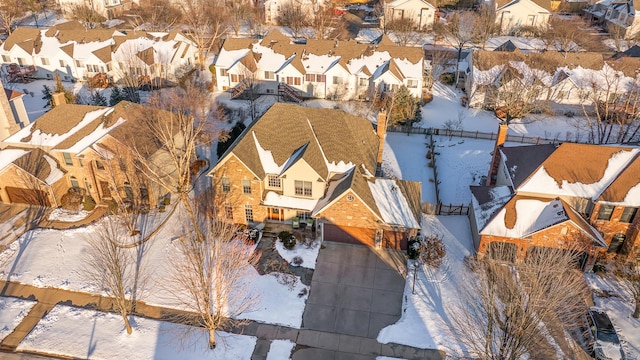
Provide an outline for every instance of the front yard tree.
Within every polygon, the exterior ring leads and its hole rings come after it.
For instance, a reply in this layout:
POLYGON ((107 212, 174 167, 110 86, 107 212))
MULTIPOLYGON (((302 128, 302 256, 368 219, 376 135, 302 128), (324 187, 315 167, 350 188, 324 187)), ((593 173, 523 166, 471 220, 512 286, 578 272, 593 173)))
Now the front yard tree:
POLYGON ((117 218, 108 217, 98 225, 95 232, 87 240, 89 248, 84 259, 83 271, 88 280, 96 282, 113 300, 114 307, 122 317, 128 334, 132 334, 132 328, 128 317, 131 311, 135 295, 133 289, 143 287, 137 282, 141 279, 135 276, 143 273, 136 271, 136 259, 131 252, 126 246, 127 240, 126 232, 117 218))
POLYGON ((640 318, 640 264, 634 259, 629 258, 625 261, 620 261, 620 263, 616 264, 615 275, 618 281, 622 286, 623 288, 632 298, 635 303, 635 308, 632 316, 637 319, 640 318))
MULTIPOLYGON (((557 350, 548 343, 551 337, 558 345, 567 341, 562 326, 566 329, 578 329, 582 323, 586 312, 586 305, 584 301, 590 294, 582 275, 576 266, 577 262, 576 251, 546 248, 540 251, 529 251, 526 261, 510 263, 501 260, 513 254, 508 246, 502 243, 493 243, 492 250, 483 258, 472 263, 475 276, 462 284, 462 295, 458 304, 450 310, 454 330, 459 340, 473 358, 496 360, 517 360, 525 357, 542 359, 555 357, 557 350)), ((573 350, 571 343, 561 349, 573 350)), ((571 354, 564 353, 568 358, 571 354)))
POLYGON ((420 32, 415 31, 415 26, 411 15, 406 15, 409 17, 394 19, 388 22, 385 26, 385 30, 393 34, 396 40, 396 44, 400 46, 407 46, 419 40, 421 36, 420 32))
POLYGON ((176 197, 186 209, 195 231, 199 234, 199 228, 195 226, 198 222, 196 211, 192 206, 192 193, 194 182, 192 166, 197 159, 196 148, 201 145, 206 145, 210 140, 210 135, 216 130, 211 128, 208 116, 208 101, 207 92, 203 85, 193 84, 188 84, 185 89, 174 89, 167 91, 155 93, 148 102, 150 106, 164 111, 150 111, 146 108, 138 108, 145 113, 140 116, 142 120, 140 131, 147 134, 149 143, 138 141, 139 134, 130 134, 128 141, 135 152, 135 165, 142 174, 163 191, 176 197), (153 155, 153 159, 149 159, 149 146, 159 148, 158 152, 153 155))
MULTIPOLYGON (((200 214, 198 226, 204 238, 200 238, 190 225, 185 226, 185 235, 180 241, 176 241, 177 255, 171 259, 170 290, 180 307, 196 314, 196 324, 207 331, 210 350, 216 347, 215 331, 224 325, 240 325, 242 321, 236 320, 238 316, 253 309, 258 298, 252 294, 250 285, 245 277, 247 267, 254 265, 258 259, 251 247, 247 246, 241 241, 232 239, 236 233, 236 227, 213 216, 200 214)), ((193 208, 200 208, 196 204, 193 208)))

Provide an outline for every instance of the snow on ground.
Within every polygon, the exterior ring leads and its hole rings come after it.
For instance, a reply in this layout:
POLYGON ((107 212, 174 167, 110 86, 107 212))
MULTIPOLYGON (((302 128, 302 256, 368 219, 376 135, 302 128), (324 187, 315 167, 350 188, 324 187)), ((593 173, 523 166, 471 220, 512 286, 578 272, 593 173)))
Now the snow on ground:
POLYGON ((55 221, 59 221, 72 222, 79 221, 87 217, 90 212, 84 210, 74 211, 67 210, 60 208, 56 208, 48 215, 48 220, 55 221))
POLYGON ((428 139, 423 135, 412 135, 408 136, 403 133, 388 133, 385 140, 385 146, 383 154, 383 168, 386 176, 394 177, 405 180, 419 181, 422 182, 422 202, 436 203, 433 170, 428 164, 428 159, 426 159, 428 139))
POLYGON ((18 326, 36 303, 35 301, 26 300, 8 297, 0 297, 0 341, 13 332, 16 326, 18 326))
POLYGON ((291 354, 293 350, 296 345, 295 343, 288 340, 272 340, 266 360, 283 360, 290 359, 291 354))
POLYGON ((221 332, 216 332, 218 346, 213 350, 208 350, 208 340, 203 329, 143 318, 130 316, 133 333, 128 336, 120 315, 58 305, 48 313, 19 345, 17 350, 33 350, 77 358, 106 359, 121 359, 134 357, 136 359, 212 359, 249 360, 258 340, 252 336, 238 335, 221 332))
POLYGON ((627 359, 630 360, 636 360, 640 359, 640 319, 636 319, 632 317, 635 305, 633 300, 620 286, 614 279, 602 277, 593 273, 589 273, 585 275, 587 283, 591 289, 596 290, 594 294, 594 299, 595 305, 606 312, 610 318, 619 336, 627 359), (613 296, 605 297, 598 296, 598 293, 606 292, 613 296))
POLYGON ((293 262, 294 257, 299 257, 302 259, 302 263, 298 266, 311 269, 315 269, 316 262, 320 247, 320 241, 314 241, 309 247, 297 241, 294 248, 290 250, 285 248, 281 241, 275 241, 275 247, 281 257, 291 264, 292 266, 296 266, 293 262))
MULTIPOLYGON (((499 122, 493 113, 489 111, 461 106, 460 98, 466 95, 460 90, 437 82, 433 89, 434 100, 422 107, 422 121, 416 125, 427 128, 431 127, 438 128, 444 128, 447 121, 451 122, 456 130, 476 131, 493 133, 497 132, 499 122), (461 118, 459 129, 455 127, 461 118)), ((577 130, 577 125, 583 117, 577 116, 570 118, 563 116, 553 116, 532 114, 522 119, 514 119, 509 126, 509 134, 516 135, 536 136, 563 140, 567 138, 574 139, 578 131, 582 133, 582 140, 586 136, 582 130, 577 130)), ((577 109, 576 114, 582 111, 577 109)))
POLYGON ((409 271, 405 286, 402 309, 402 318, 394 324, 382 329, 376 339, 381 343, 397 343, 425 349, 441 349, 450 354, 463 352, 451 329, 452 324, 449 319, 451 301, 460 298, 461 284, 470 281, 471 274, 464 264, 464 258, 474 253, 468 218, 464 216, 439 216, 423 215, 422 230, 423 235, 433 235, 443 236, 443 240, 446 247, 446 257, 444 262, 438 269, 425 271, 418 270, 415 294, 412 294, 414 269, 412 264, 408 265, 409 271))
MULTIPOLYGON (((83 258, 88 249, 86 240, 94 234, 98 224, 86 227, 66 230, 36 229, 26 233, 0 253, 0 278, 8 279, 40 287, 51 287, 99 294, 103 293, 98 285, 87 280, 83 275, 83 258)), ((305 304, 308 295, 298 296, 308 287, 300 282, 299 277, 273 274, 261 276, 248 264, 242 281, 249 285, 253 295, 258 298, 258 302, 251 312, 245 313, 240 317, 263 322, 274 323, 300 328, 305 304)), ((182 308, 171 293, 172 289, 170 284, 171 262, 178 250, 173 242, 178 240, 184 232, 184 224, 188 222, 181 211, 177 210, 156 236, 144 244, 143 268, 149 278, 140 300, 152 305, 182 308)), ((162 219, 161 214, 147 223, 141 222, 140 227, 144 229, 143 233, 153 230, 162 219)))
POLYGON ((487 176, 495 141, 464 138, 451 138, 443 136, 434 136, 436 159, 436 163, 439 185, 438 185, 440 201, 445 204, 462 205, 468 205, 471 201, 470 185, 480 185, 482 176, 487 176))

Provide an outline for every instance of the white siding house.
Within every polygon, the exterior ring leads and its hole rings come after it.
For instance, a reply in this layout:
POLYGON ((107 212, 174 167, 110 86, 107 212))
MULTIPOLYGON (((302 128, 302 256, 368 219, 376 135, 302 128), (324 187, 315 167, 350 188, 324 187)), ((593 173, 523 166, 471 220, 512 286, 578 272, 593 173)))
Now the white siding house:
POLYGON ((412 21, 417 29, 428 29, 432 27, 436 17, 437 8, 430 2, 423 0, 395 0, 385 5, 385 16, 384 23, 388 24, 395 20, 408 18, 412 21))

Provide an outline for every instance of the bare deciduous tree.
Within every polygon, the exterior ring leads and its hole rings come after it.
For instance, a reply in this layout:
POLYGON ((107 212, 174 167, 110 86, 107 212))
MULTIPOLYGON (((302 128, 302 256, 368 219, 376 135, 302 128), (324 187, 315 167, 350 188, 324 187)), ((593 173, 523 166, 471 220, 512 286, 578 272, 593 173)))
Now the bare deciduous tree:
POLYGON ((214 48, 228 31, 228 15, 224 0, 181 0, 180 7, 183 13, 183 17, 189 30, 189 34, 198 47, 199 52, 198 59, 200 70, 206 69, 207 63, 207 57, 214 48))
POLYGON ((7 34, 11 35, 12 31, 12 27, 15 21, 23 17, 25 13, 23 5, 22 0, 5 0, 0 3, 0 23, 6 30, 7 34))
POLYGON ((248 23, 250 18, 254 15, 253 8, 252 4, 246 1, 241 0, 237 0, 228 3, 227 8, 231 28, 237 37, 242 26, 248 23))
POLYGON ((280 13, 277 18, 278 25, 289 27, 293 33, 294 37, 298 37, 302 29, 303 28, 309 25, 309 17, 307 13, 303 7, 302 3, 291 1, 281 5, 280 13))
POLYGON ((207 331, 209 348, 213 349, 216 345, 215 331, 225 324, 237 325, 243 322, 236 319, 239 315, 250 310, 255 306, 257 298, 252 292, 246 273, 247 266, 253 266, 258 259, 252 249, 239 240, 233 240, 236 233, 236 227, 219 219, 202 214, 198 225, 204 235, 202 239, 193 231, 187 227, 186 234, 181 240, 176 242, 177 254, 172 260, 170 291, 180 306, 196 314, 195 323, 207 331))
POLYGON ((475 22, 476 26, 473 32, 473 38, 475 42, 481 45, 482 50, 485 50, 486 43, 489 39, 498 32, 495 16, 495 11, 487 4, 482 4, 479 8, 476 14, 476 18, 475 22))
POLYGON ((316 10, 312 15, 310 23, 314 30, 315 36, 318 39, 329 39, 334 32, 334 28, 332 26, 334 23, 334 18, 331 12, 333 9, 323 5, 318 5, 316 10))
MULTIPOLYGON (((578 329, 582 325, 586 308, 585 300, 590 294, 581 273, 576 267, 577 262, 576 249, 570 250, 541 248, 528 252, 526 261, 514 263, 507 263, 498 259, 511 257, 510 248, 499 243, 493 243, 492 252, 481 259, 472 261, 475 277, 464 283, 460 302, 450 310, 454 332, 473 358, 497 360, 515 360, 528 356, 532 358, 555 358, 556 349, 548 343, 552 337, 557 343, 566 341, 565 329, 578 329)), ((579 352, 583 350, 571 342, 562 350, 579 352)))
POLYGON ((622 287, 633 300, 635 304, 635 308, 632 316, 637 319, 640 318, 640 265, 636 259, 630 256, 628 259, 623 260, 619 260, 617 264, 616 263, 615 274, 616 278, 622 287))
POLYGON ((70 13, 72 14, 72 18, 79 21, 83 23, 90 28, 94 28, 96 23, 97 24, 106 20, 105 17, 100 14, 93 9, 85 4, 78 4, 71 7, 70 13))
POLYGON ((429 59, 429 66, 426 72, 425 77, 425 86, 429 92, 431 91, 435 82, 439 80, 441 76, 446 72, 447 66, 452 60, 456 58, 455 53, 446 49, 441 50, 430 50, 426 51, 427 58, 429 59))
POLYGON ((566 53, 580 51, 581 48, 592 48, 593 36, 586 29, 588 26, 583 19, 567 19, 555 17, 551 17, 548 26, 542 34, 541 39, 545 42, 547 49, 555 50, 561 53, 566 57, 566 53))
POLYGON ((477 16, 474 12, 468 11, 454 13, 446 24, 438 23, 434 27, 434 32, 438 33, 443 37, 444 41, 449 43, 457 50, 456 75, 456 79, 455 83, 457 86, 459 69, 459 64, 461 60, 463 50, 471 44, 471 42, 474 38, 474 32, 477 26, 477 16))
POLYGON ((132 328, 129 319, 129 315, 132 310, 132 305, 135 298, 134 289, 143 288, 140 284, 142 271, 136 265, 136 259, 133 255, 133 250, 126 247, 127 241, 126 232, 117 218, 107 218, 100 223, 93 235, 87 241, 89 248, 84 261, 83 271, 88 280, 95 281, 113 300, 114 307, 122 317, 128 334, 132 334, 132 328))
POLYGON ((182 18, 182 13, 179 7, 175 3, 170 0, 142 0, 131 12, 130 21, 134 27, 138 27, 144 24, 147 30, 152 31, 165 31, 174 27, 182 18))
POLYGON ((594 72, 588 84, 582 88, 581 93, 582 100, 581 104, 587 126, 590 131, 590 140, 595 143, 619 143, 637 140, 640 135, 640 75, 633 78, 625 77, 623 73, 615 70, 606 65, 602 71, 594 72))
POLYGON ((408 15, 407 17, 390 20, 385 26, 385 30, 392 33, 396 40, 397 45, 402 46, 406 46, 418 42, 423 35, 415 30, 415 25, 412 19, 412 15, 408 15))

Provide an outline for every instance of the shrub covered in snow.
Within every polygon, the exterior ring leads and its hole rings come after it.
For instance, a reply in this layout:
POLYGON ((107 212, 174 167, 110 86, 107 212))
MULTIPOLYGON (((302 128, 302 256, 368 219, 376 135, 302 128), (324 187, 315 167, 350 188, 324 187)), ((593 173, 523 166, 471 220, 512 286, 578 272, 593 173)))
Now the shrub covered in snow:
POLYGON ((292 260, 292 264, 295 266, 300 266, 303 262, 303 261, 302 257, 299 256, 295 256, 292 260))

